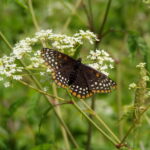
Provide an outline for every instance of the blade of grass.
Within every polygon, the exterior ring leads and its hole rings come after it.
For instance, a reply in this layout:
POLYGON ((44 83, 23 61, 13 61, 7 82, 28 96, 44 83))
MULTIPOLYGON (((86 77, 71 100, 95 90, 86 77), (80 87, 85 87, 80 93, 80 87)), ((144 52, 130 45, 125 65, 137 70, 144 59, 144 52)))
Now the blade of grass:
POLYGON ((119 138, 122 139, 123 133, 123 122, 122 121, 124 120, 120 121, 122 116, 122 108, 121 93, 121 66, 120 65, 122 64, 118 63, 116 67, 117 67, 117 78, 116 76, 117 82, 116 80, 117 84, 117 91, 116 92, 117 96, 116 94, 117 100, 117 106, 118 116, 118 120, 119 124, 117 125, 119 125, 118 129, 119 133, 119 138))

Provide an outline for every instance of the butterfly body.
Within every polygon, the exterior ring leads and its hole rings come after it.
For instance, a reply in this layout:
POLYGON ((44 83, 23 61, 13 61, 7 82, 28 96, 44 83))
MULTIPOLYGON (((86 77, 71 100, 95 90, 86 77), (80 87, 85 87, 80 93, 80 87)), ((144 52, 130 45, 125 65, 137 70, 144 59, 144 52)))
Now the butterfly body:
POLYGON ((76 81, 77 77, 78 71, 81 65, 81 59, 79 59, 78 58, 77 63, 74 64, 73 69, 69 76, 69 80, 68 85, 70 86, 71 85, 76 81))
POLYGON ((111 88, 116 86, 116 83, 108 77, 102 73, 92 68, 81 63, 81 59, 76 60, 67 55, 52 49, 47 48, 43 48, 41 54, 46 63, 52 70, 53 71, 52 76, 56 83, 60 86, 64 88, 69 88, 69 92, 74 96, 78 97, 79 98, 86 98, 91 96, 95 93, 107 93, 111 92, 111 88))

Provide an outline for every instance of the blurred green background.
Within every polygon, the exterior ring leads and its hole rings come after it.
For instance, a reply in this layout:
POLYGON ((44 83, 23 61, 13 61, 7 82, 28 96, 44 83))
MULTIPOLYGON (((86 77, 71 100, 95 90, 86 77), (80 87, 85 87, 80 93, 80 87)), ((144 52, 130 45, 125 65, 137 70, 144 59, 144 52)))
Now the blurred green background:
MULTIPOLYGON (((106 49, 116 61, 115 67, 110 76, 117 82, 119 89, 109 94, 98 94, 96 97, 96 111, 105 121, 118 136, 124 136, 131 124, 132 124, 130 107, 134 101, 134 91, 130 91, 128 87, 129 84, 137 81, 139 77, 139 73, 135 66, 140 62, 146 61, 147 65, 147 69, 149 70, 150 61, 149 57, 150 31, 150 1, 142 0, 116 0, 112 1, 106 23, 104 27, 103 33, 107 33, 101 40, 99 47, 99 49, 106 49), (118 129, 120 122, 122 125, 122 132, 118 129)), ((11 87, 5 89, 1 83, 0 86, 0 150, 49 150, 65 150, 64 140, 62 136, 59 123, 52 110, 46 115, 39 133, 39 124, 43 115, 43 114, 48 107, 48 102, 44 99, 42 95, 16 82, 12 81, 13 83, 11 87)), ((77 32, 81 29, 85 30, 89 29, 88 21, 83 6, 80 4, 77 9, 75 7, 79 0, 42 0, 32 0, 35 14, 41 29, 53 29, 54 32, 71 35, 77 32)), ((33 35, 36 31, 28 6, 28 0, 0 0, 0 30, 7 38, 9 42, 13 45, 23 38, 33 35)), ((87 138, 88 123, 74 107, 68 104, 68 105, 61 105, 62 114, 65 121, 79 145, 81 150, 85 149, 87 138)), ((150 113, 147 113, 143 118, 134 132, 129 135, 127 142, 131 147, 135 147, 138 150, 150 150, 150 119, 149 117, 150 113)), ((91 5, 93 13, 93 21, 95 32, 97 33, 102 23, 108 1, 106 0, 92 0, 91 5)), ((93 128, 91 150, 112 150, 116 149, 115 147, 93 128)), ((0 38, 0 57, 11 52, 4 42, 0 38)), ((81 56, 88 53, 90 49, 95 49, 85 45, 82 51, 81 56)), ((64 90, 59 88, 58 91, 58 95, 64 94, 64 90)), ((88 5, 88 1, 85 0, 85 5, 88 5)), ((90 98, 86 102, 90 104, 90 98)), ((70 149, 74 149, 72 144, 70 149)))

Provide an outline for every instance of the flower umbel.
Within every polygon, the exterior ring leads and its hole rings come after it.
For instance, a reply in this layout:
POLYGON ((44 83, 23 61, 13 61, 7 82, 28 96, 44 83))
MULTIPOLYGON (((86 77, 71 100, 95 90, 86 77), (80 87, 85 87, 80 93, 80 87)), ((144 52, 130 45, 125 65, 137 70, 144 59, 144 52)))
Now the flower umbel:
POLYGON ((129 90, 137 88, 137 85, 135 83, 131 83, 130 85, 129 83, 129 90))
POLYGON ((106 71, 109 69, 112 69, 113 67, 114 60, 112 59, 108 53, 104 50, 100 50, 96 49, 95 51, 91 50, 90 53, 90 55, 86 57, 94 63, 92 63, 88 65, 96 69, 97 70, 101 71, 102 72, 107 75, 110 74, 106 71))
POLYGON ((140 63, 135 67, 140 68, 144 68, 146 64, 147 63, 142 62, 140 63))
MULTIPOLYGON (((13 47, 12 52, 9 56, 3 56, 0 60, 0 81, 3 82, 3 83, 5 87, 9 87, 10 85, 10 80, 22 80, 23 76, 24 73, 25 75, 25 70, 30 69, 37 70, 41 67, 42 68, 44 60, 41 58, 40 54, 40 50, 36 50, 35 46, 40 44, 41 42, 45 42, 49 43, 49 47, 51 47, 58 50, 58 51, 65 52, 70 55, 73 55, 75 51, 77 46, 82 45, 86 39, 90 44, 93 44, 97 39, 96 35, 93 32, 80 30, 79 32, 74 34, 75 35, 70 36, 63 34, 57 34, 55 33, 50 29, 47 30, 42 30, 38 32, 36 32, 34 36, 32 38, 28 37, 20 41, 13 47), (18 63, 20 60, 25 62, 26 66, 25 68, 19 63, 18 63)), ((44 72, 50 73, 52 71, 49 69, 45 68, 44 72)), ((43 73, 38 74, 42 77, 43 73)))

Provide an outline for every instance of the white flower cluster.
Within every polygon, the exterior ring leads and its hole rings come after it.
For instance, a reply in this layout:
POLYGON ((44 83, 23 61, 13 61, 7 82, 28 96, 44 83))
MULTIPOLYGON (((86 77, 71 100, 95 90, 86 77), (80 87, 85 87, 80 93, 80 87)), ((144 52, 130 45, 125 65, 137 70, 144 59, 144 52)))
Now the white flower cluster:
POLYGON ((78 39, 79 43, 82 43, 82 39, 88 39, 91 44, 95 43, 93 42, 95 41, 99 41, 96 36, 97 35, 93 34, 93 32, 87 30, 87 31, 80 30, 79 33, 77 33, 73 36, 78 39))
MULTIPOLYGON (((27 64, 26 69, 36 68, 40 67, 43 63, 44 62, 42 58, 40 56, 40 50, 37 50, 35 53, 33 46, 41 42, 49 42, 49 46, 51 46, 51 47, 61 51, 68 50, 69 52, 68 51, 69 54, 74 52, 77 45, 82 45, 84 40, 87 39, 91 44, 95 41, 97 40, 96 35, 93 33, 89 31, 86 31, 80 30, 79 33, 75 33, 73 36, 69 36, 62 34, 54 34, 52 30, 48 29, 49 30, 42 30, 36 33, 35 34, 32 38, 25 38, 25 39, 18 42, 13 48, 13 49, 12 53, 8 56, 4 56, 1 58, 0 59, 0 81, 4 81, 4 79, 8 79, 6 78, 17 80, 21 80, 22 78, 21 73, 23 73, 24 69, 17 61, 22 59, 27 60, 27 64)), ((4 86, 6 87, 10 86, 10 84, 7 80, 7 82, 4 82, 4 86)), ((47 68, 47 72, 51 72, 51 70, 47 68)))
POLYGON ((144 76, 143 79, 145 81, 150 81, 150 80, 149 76, 144 76))
POLYGON ((18 43, 17 43, 13 49, 13 56, 18 59, 21 59, 24 55, 24 54, 32 52, 32 48, 31 45, 36 43, 38 40, 35 38, 27 38, 23 40, 22 40, 18 43))
POLYGON ((96 69, 97 70, 101 71, 102 72, 107 75, 108 75, 110 74, 106 71, 109 69, 112 69, 113 67, 113 65, 111 65, 115 62, 114 61, 110 56, 105 50, 91 50, 90 53, 90 55, 86 57, 89 59, 94 63, 92 63, 88 65, 96 69))
POLYGON ((80 45, 84 44, 83 43, 83 40, 86 39, 92 44, 93 44, 95 40, 96 41, 98 40, 95 34, 94 33, 87 30, 87 31, 80 30, 79 33, 74 34, 73 36, 69 36, 62 34, 55 34, 51 31, 53 30, 41 30, 41 31, 36 33, 35 36, 38 40, 42 40, 42 41, 46 40, 50 40, 51 41, 52 47, 53 47, 61 51, 64 51, 64 49, 69 49, 70 51, 74 51, 75 46, 79 44, 80 45))
MULTIPOLYGON (((17 64, 15 62, 15 58, 11 55, 12 56, 7 57, 9 56, 4 56, 1 58, 0 59, 0 81, 3 81, 5 77, 6 78, 11 78, 15 80, 19 80, 22 79, 22 76, 18 75, 15 75, 16 72, 20 73, 21 71, 22 73, 23 67, 19 66, 21 67, 17 67, 17 64)), ((7 81, 8 82, 4 82, 4 87, 9 87, 10 85, 11 84, 7 81)))
POLYGON ((142 62, 140 63, 135 67, 140 68, 144 68, 146 64, 147 63, 142 62))
POLYGON ((134 83, 130 83, 132 84, 129 84, 129 90, 134 89, 138 86, 134 83))
POLYGON ((150 91, 149 91, 145 94, 145 98, 149 98, 150 96, 150 91))

